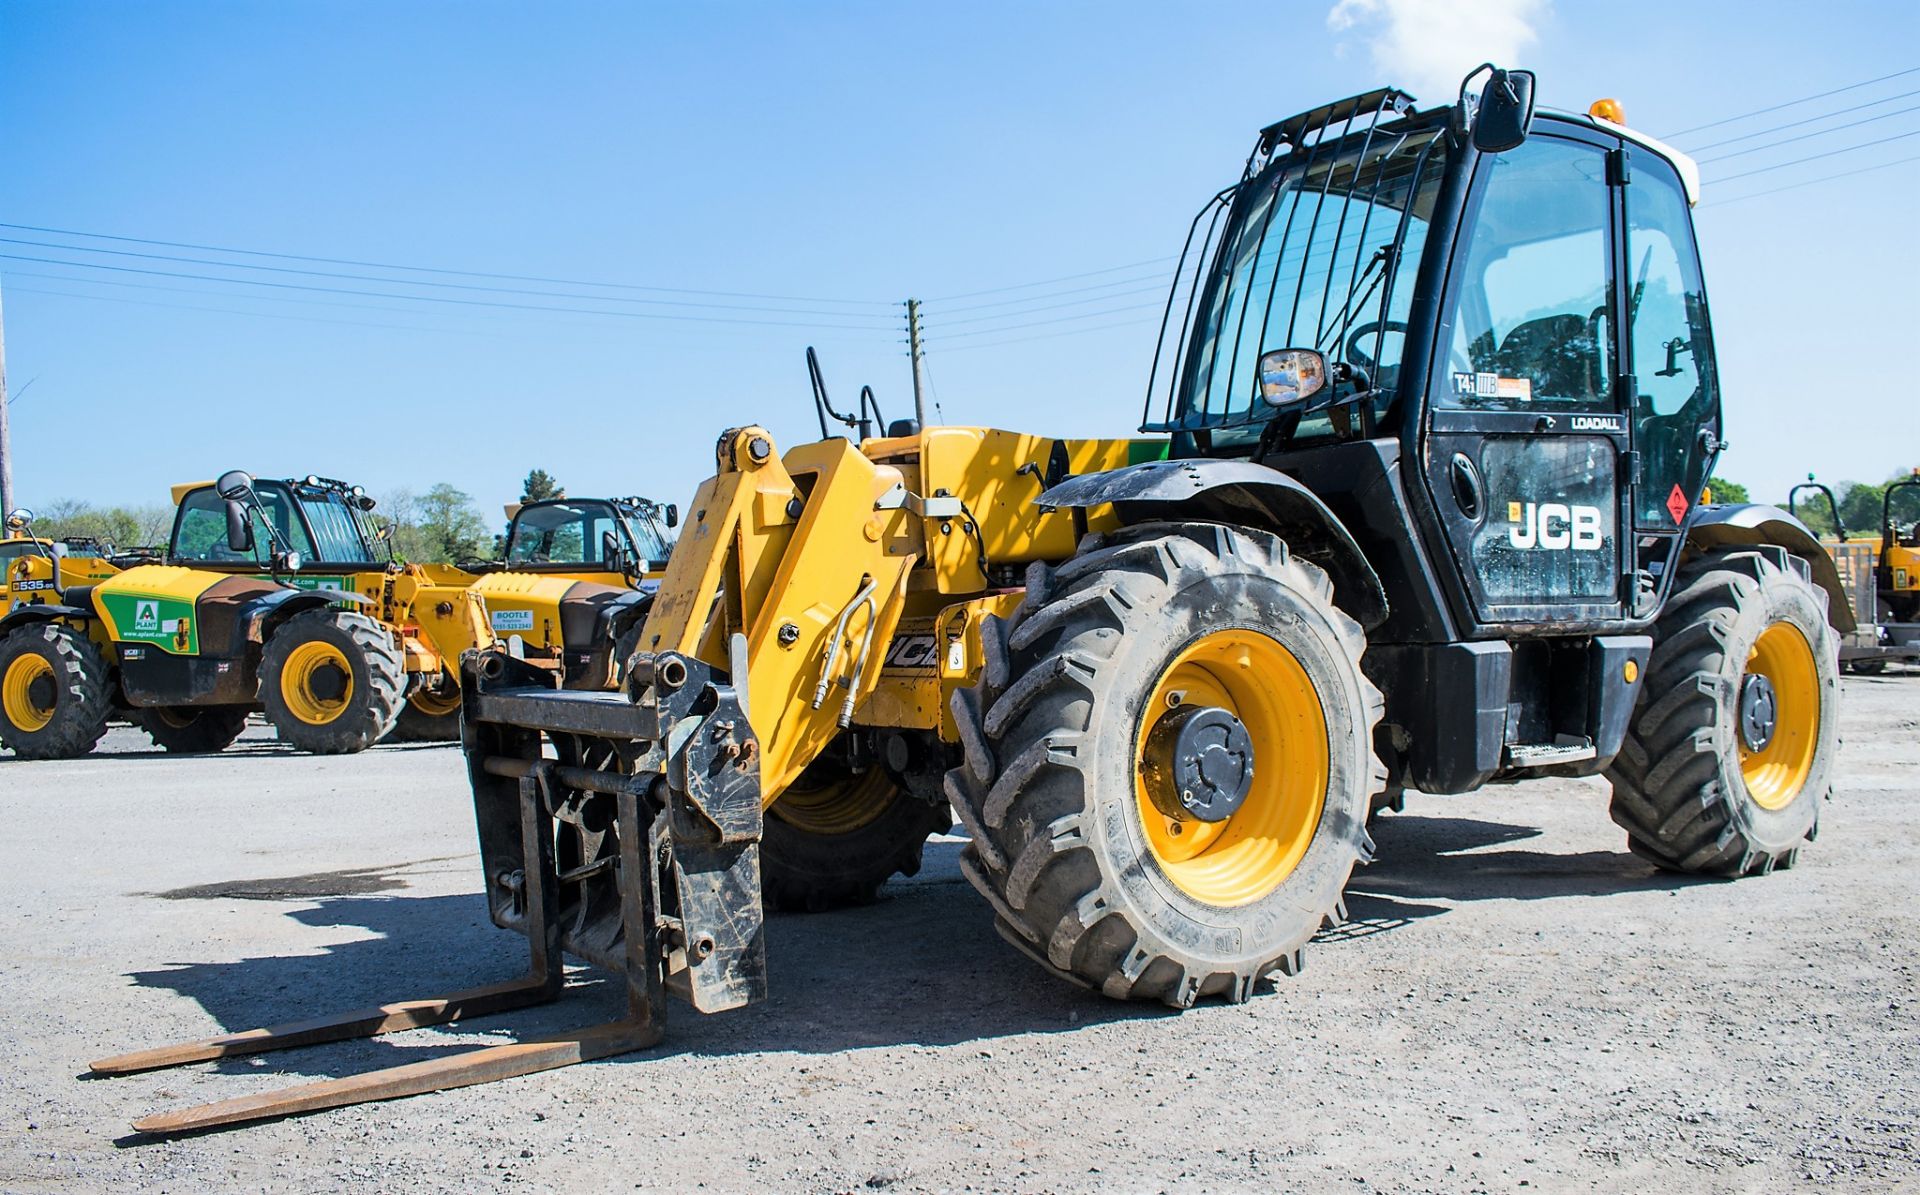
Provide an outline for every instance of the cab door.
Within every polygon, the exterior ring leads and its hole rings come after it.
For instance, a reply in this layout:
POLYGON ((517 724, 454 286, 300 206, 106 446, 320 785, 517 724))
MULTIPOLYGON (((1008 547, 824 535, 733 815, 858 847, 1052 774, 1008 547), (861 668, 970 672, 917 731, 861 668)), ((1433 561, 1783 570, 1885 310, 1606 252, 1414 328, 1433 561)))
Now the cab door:
POLYGON ((1702 491, 1720 444, 1720 396, 1703 276, 1684 187, 1673 166, 1645 148, 1628 145, 1627 183, 1620 187, 1624 208, 1626 281, 1623 300, 1627 333, 1635 475, 1632 509, 1642 614, 1651 612, 1679 550, 1686 525, 1702 491))
POLYGON ((1479 159, 1448 274, 1427 397, 1422 467, 1468 602, 1479 624, 1601 621, 1621 618, 1629 577, 1630 411, 1619 376, 1618 189, 1611 183, 1621 159, 1605 142, 1536 133, 1514 151, 1479 159))

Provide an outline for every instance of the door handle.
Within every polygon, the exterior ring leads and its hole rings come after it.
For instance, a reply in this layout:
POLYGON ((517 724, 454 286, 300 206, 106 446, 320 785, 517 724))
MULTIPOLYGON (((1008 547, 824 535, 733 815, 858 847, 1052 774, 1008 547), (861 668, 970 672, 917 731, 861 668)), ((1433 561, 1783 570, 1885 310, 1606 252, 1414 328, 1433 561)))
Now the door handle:
POLYGON ((1455 499, 1462 513, 1469 521, 1478 522, 1481 518, 1484 506, 1484 491, 1479 471, 1472 460, 1466 454, 1455 452, 1449 465, 1449 478, 1455 499))

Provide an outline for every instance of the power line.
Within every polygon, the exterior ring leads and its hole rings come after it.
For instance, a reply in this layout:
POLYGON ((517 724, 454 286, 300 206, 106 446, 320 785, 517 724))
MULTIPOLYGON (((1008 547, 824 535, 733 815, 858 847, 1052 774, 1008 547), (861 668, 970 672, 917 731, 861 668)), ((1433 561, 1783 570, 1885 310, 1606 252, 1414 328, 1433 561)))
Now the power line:
POLYGON ((1 222, 0 228, 143 245, 303 262, 486 279, 662 293, 875 307, 889 307, 893 305, 882 301, 692 289, 431 267, 254 250, 1 222))
POLYGON ((988 336, 1035 327, 1046 326, 1109 315, 1162 309, 1161 303, 1131 305, 1002 327, 961 332, 946 336, 930 338, 931 343, 944 343, 948 341, 979 336, 988 336))
POLYGON ((1920 90, 1910 90, 1857 105, 1828 112, 1696 147, 1687 152, 1694 154, 1772 133, 1836 117, 1897 100, 1920 95, 1920 90))
POLYGON ((1084 298, 1014 311, 949 320, 938 318, 933 322, 938 326, 954 327, 996 320, 1014 319, 1037 313, 1115 300, 1148 293, 1165 293, 1168 285, 1162 281, 1156 281, 1151 285, 1084 298))
POLYGON ((1920 65, 1889 74, 1767 107, 1748 111, 1740 114, 1679 131, 1662 134, 1662 139, 1670 140, 1707 129, 1721 126, 1861 88, 1882 82, 1920 72, 1920 65))
POLYGON ((1717 185, 1747 177, 1830 157, 1920 135, 1920 128, 1867 142, 1840 148, 1711 180, 1717 185))
POLYGON ((184 279, 285 290, 370 297, 417 303, 433 303, 467 307, 593 315, 629 319, 783 327, 816 328, 872 332, 885 330, 865 325, 836 324, 728 318, 536 305, 432 295, 406 295, 383 292, 214 276, 98 263, 76 262, 14 254, 0 254, 0 259, 85 269, 184 279))
POLYGON ((9 293, 42 295, 98 302, 108 302, 156 308, 213 313, 311 323, 318 323, 380 329, 460 335, 479 335, 483 333, 447 328, 436 328, 353 320, 330 319, 316 316, 305 316, 259 311, 250 311, 136 299, 105 295, 77 293, 34 287, 9 287, 9 293))
POLYGON ((1135 319, 1082 328, 1070 329, 1032 336, 981 342, 957 346, 943 350, 950 353, 1044 340, 1123 328, 1146 327, 1152 326, 1159 321, 1135 319))
POLYGON ((83 252, 142 260, 208 266, 219 269, 260 271, 278 274, 373 283, 383 285, 416 287, 598 302, 613 302, 668 307, 804 315, 828 315, 834 318, 886 319, 891 317, 854 312, 825 312, 791 308, 750 306, 588 294, 472 284, 394 279, 370 275, 226 262, 210 259, 70 245, 55 242, 0 237, 0 243, 72 252, 83 252))
MULTIPOLYGON (((1842 130, 1826 129, 1806 133, 1719 155, 1711 158, 1696 159, 1702 165, 1772 149, 1784 145, 1812 138, 1828 136, 1842 130)), ((1846 127, 1850 129, 1920 110, 1919 104, 1854 122, 1846 127)))
POLYGON ((1175 259, 1168 257, 1158 257, 1124 265, 1019 284, 936 297, 928 302, 942 302, 1032 288, 1135 269, 1150 265, 1164 264, 1175 259))
POLYGON ((1856 169, 1830 174, 1745 194, 1711 201, 1700 206, 1722 206, 1820 183, 1876 171, 1907 163, 1920 161, 1920 155, 1914 155, 1856 169))
POLYGON ((1015 298, 948 308, 943 310, 953 313, 958 313, 1014 306, 1059 297, 1111 289, 1164 278, 1164 271, 1157 270, 1152 272, 1083 287, 1071 288, 1015 298))

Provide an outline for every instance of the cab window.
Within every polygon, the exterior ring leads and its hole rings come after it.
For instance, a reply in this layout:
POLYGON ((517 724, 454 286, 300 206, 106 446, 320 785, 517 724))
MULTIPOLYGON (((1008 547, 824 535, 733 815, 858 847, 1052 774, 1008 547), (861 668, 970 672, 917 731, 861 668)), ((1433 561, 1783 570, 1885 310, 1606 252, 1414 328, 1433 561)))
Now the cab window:
POLYGON ((1448 360, 1439 378, 1438 405, 1484 409, 1528 409, 1538 407, 1604 408, 1611 403, 1610 198, 1603 150, 1588 145, 1538 136, 1482 165, 1486 174, 1452 313, 1448 360))
POLYGON ((507 556, 508 565, 566 564, 616 568, 627 548, 627 540, 611 508, 601 503, 557 503, 520 510, 513 523, 507 556))
POLYGON ((1720 403, 1703 279, 1685 196, 1670 167, 1648 155, 1636 155, 1632 182, 1625 189, 1630 287, 1627 295, 1634 395, 1635 448, 1642 456, 1642 481, 1635 498, 1636 522, 1648 529, 1673 529, 1684 517, 1702 487, 1707 455, 1699 443, 1701 428, 1711 427, 1720 403))
POLYGON ((249 552, 234 552, 228 545, 224 502, 212 487, 192 491, 182 501, 176 515, 171 557, 176 560, 215 563, 251 562, 265 567, 270 561, 276 546, 261 523, 264 515, 288 547, 305 558, 314 559, 313 545, 290 497, 282 485, 259 484, 257 490, 263 510, 251 512, 250 521, 254 531, 254 544, 249 552))

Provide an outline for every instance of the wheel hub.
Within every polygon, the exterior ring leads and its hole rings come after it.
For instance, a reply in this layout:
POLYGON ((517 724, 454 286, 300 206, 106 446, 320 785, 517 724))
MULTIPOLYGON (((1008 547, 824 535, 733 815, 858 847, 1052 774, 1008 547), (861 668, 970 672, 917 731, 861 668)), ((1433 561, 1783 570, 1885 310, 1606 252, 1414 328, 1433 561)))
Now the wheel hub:
POLYGON ((44 713, 50 712, 55 708, 57 700, 57 686, 51 673, 44 673, 33 678, 29 683, 26 690, 27 699, 34 710, 44 713))
POLYGON ((1739 728, 1743 744, 1752 752, 1764 752, 1773 739, 1778 721, 1777 696, 1772 682, 1765 674, 1754 673, 1747 675, 1741 686, 1739 705, 1739 728))
POLYGON ((1177 708, 1158 721, 1150 733, 1145 754, 1146 787, 1155 806, 1169 818, 1214 823, 1225 821, 1241 807, 1251 789, 1253 778, 1253 744, 1244 724, 1230 711, 1217 707, 1192 706, 1177 708))
POLYGON ((343 700, 348 690, 349 675, 336 664, 324 663, 314 668, 308 679, 308 687, 314 698, 321 703, 331 704, 343 700))

